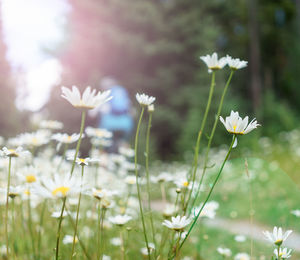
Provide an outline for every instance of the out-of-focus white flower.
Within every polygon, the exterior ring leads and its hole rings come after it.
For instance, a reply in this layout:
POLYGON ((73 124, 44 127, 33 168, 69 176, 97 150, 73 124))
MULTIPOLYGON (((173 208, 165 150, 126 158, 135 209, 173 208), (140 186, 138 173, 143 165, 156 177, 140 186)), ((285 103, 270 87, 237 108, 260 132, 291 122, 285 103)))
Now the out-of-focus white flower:
POLYGON ((31 166, 27 167, 25 167, 21 169, 17 172, 17 176, 21 179, 20 180, 29 184, 35 183, 37 181, 38 177, 38 171, 35 167, 31 166))
POLYGON ((85 129, 86 134, 90 137, 102 138, 106 138, 107 139, 112 137, 113 135, 113 133, 105 129, 98 128, 94 128, 89 126, 85 129))
POLYGON ((234 238, 235 241, 240 242, 245 242, 246 241, 246 237, 243 235, 236 235, 234 238))
POLYGON ((277 228, 276 225, 273 229, 273 233, 272 233, 268 231, 263 231, 264 236, 265 234, 266 239, 270 241, 270 242, 275 244, 276 246, 280 246, 288 237, 292 232, 292 230, 288 230, 283 234, 282 228, 281 227, 277 228))
MULTIPOLYGON (((21 195, 24 191, 26 189, 22 186, 10 186, 9 188, 9 192, 8 196, 12 199, 13 199, 17 196, 21 195)), ((5 194, 6 194, 7 190, 3 188, 0 188, 0 193, 5 194)))
POLYGON ((110 243, 115 246, 120 246, 121 244, 121 239, 119 237, 115 237, 115 238, 110 239, 110 243))
POLYGON ((9 149, 5 147, 4 146, 0 152, 0 155, 3 156, 12 157, 16 157, 28 155, 30 154, 29 151, 24 151, 22 147, 18 147, 17 149, 9 149))
MULTIPOLYGON (((65 235, 63 239, 63 244, 69 244, 73 243, 73 236, 69 235, 65 235)), ((78 241, 77 235, 75 238, 75 243, 79 242, 78 241)))
POLYGON ((300 209, 296 209, 298 210, 292 210, 291 213, 297 217, 300 217, 300 209))
POLYGON ((246 253, 237 253, 239 254, 235 255, 234 260, 250 260, 250 256, 246 253))
POLYGON ((279 257, 278 254, 278 249, 274 249, 274 253, 276 256, 278 260, 279 258, 280 256, 280 259, 286 259, 291 257, 291 253, 292 251, 290 248, 289 250, 286 248, 280 248, 279 251, 279 257))
MULTIPOLYGON (((155 248, 155 245, 154 244, 150 242, 149 244, 148 242, 148 246, 150 250, 150 255, 152 253, 155 248)), ((144 248, 141 248, 141 252, 143 254, 141 255, 148 256, 148 249, 146 247, 142 247, 144 248)))
POLYGON ((212 55, 201 56, 200 58, 207 66, 209 70, 217 70, 221 69, 227 64, 227 60, 226 57, 222 57, 221 59, 218 59, 218 55, 215 51, 212 55))
POLYGON ((126 147, 123 146, 119 147, 119 152, 120 154, 125 156, 128 157, 134 157, 135 153, 133 149, 126 147))
POLYGON ((91 87, 87 87, 81 96, 80 92, 76 86, 72 86, 72 91, 66 87, 62 87, 62 93, 64 94, 60 95, 74 106, 74 107, 86 110, 89 109, 93 109, 105 103, 111 99, 112 99, 112 96, 110 96, 110 90, 108 90, 103 92, 99 91, 96 95, 96 88, 91 91, 91 87))
POLYGON ((189 225, 191 221, 191 219, 189 219, 185 216, 181 217, 182 216, 176 216, 178 217, 173 217, 172 216, 171 221, 165 220, 163 221, 162 225, 166 225, 165 226, 176 231, 182 231, 185 227, 189 225))
POLYGON ((50 140, 50 131, 48 130, 43 129, 35 132, 29 133, 24 133, 18 136, 19 142, 23 145, 28 146, 32 146, 36 147, 41 146, 48 143, 50 140))
POLYGON ((185 189, 191 189, 191 185, 190 184, 186 178, 178 178, 180 179, 175 179, 174 182, 177 187, 181 189, 187 188, 185 189))
POLYGON ((219 254, 225 257, 230 257, 232 254, 231 250, 228 248, 226 248, 218 247, 217 250, 219 254))
POLYGON ((136 184, 136 177, 134 176, 126 176, 125 181, 124 179, 125 183, 126 183, 130 185, 136 184))
POLYGON ((154 109, 154 104, 152 104, 148 106, 148 112, 150 113, 154 112, 155 108, 154 109))
MULTIPOLYGON (((99 159, 92 158, 86 157, 88 158, 76 158, 75 162, 79 165, 84 166, 90 165, 88 164, 91 162, 99 162, 99 159)), ((74 157, 68 157, 67 160, 73 161, 74 159, 74 157)))
POLYGON ((40 128, 50 129, 55 130, 62 129, 63 127, 63 123, 55 120, 42 120, 39 125, 40 128))
POLYGON ((65 176, 55 174, 53 181, 50 177, 42 179, 42 184, 38 184, 34 185, 33 186, 32 192, 40 195, 46 198, 60 198, 70 196, 76 194, 78 194, 81 190, 81 182, 79 178, 74 177, 70 178, 67 173, 65 176))
POLYGON ((164 209, 163 212, 163 216, 166 217, 172 217, 170 216, 174 215, 175 211, 175 207, 174 204, 167 204, 164 209))
POLYGON ((149 96, 143 93, 144 94, 141 94, 137 93, 136 96, 136 98, 138 102, 141 106, 148 106, 152 104, 156 99, 155 97, 151 96, 149 96))
POLYGON ((111 260, 111 257, 106 255, 103 255, 102 258, 102 260, 111 260))
MULTIPOLYGON (((60 218, 61 212, 62 211, 56 211, 52 213, 51 216, 51 217, 56 218, 60 218)), ((66 217, 68 214, 68 212, 66 211, 63 212, 63 217, 66 217)))
MULTIPOLYGON (((207 217, 211 219, 213 219, 215 217, 216 213, 216 211, 219 207, 219 203, 215 201, 211 201, 207 203, 206 204, 202 211, 200 215, 200 217, 207 217)), ((193 209, 194 215, 195 216, 197 216, 202 206, 201 204, 199 207, 193 209)))
POLYGON ((77 141, 78 141, 80 134, 77 134, 75 133, 71 135, 69 135, 65 133, 57 133, 53 135, 52 135, 51 139, 58 141, 59 143, 63 143, 68 144, 73 143, 77 141))
POLYGON ((235 59, 228 55, 226 57, 226 61, 228 65, 232 70, 236 70, 241 69, 247 66, 248 62, 246 61, 241 60, 238 58, 235 59))
POLYGON ((163 172, 158 175, 156 176, 151 176, 151 181, 155 183, 167 182, 172 181, 174 180, 174 176, 167 172, 163 172))
POLYGON ((110 222, 116 225, 122 226, 123 225, 124 225, 132 219, 132 217, 127 215, 115 215, 117 216, 109 217, 108 219, 110 222))

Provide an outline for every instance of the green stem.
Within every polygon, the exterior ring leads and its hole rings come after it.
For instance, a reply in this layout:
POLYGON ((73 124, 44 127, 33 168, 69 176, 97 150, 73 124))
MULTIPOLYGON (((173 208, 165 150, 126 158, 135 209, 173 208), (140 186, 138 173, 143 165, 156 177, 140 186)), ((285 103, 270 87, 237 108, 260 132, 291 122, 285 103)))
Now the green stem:
POLYGON ((66 201, 66 197, 63 198, 63 203, 61 211, 61 215, 60 215, 58 228, 57 233, 56 250, 56 255, 55 259, 58 260, 59 253, 59 249, 61 230, 62 223, 64 210, 65 208, 66 201))
MULTIPOLYGON (((90 260, 91 258, 87 252, 87 250, 79 236, 77 236, 77 238, 82 249, 84 254, 85 254, 86 258, 90 260)), ((74 229, 75 229, 75 224, 72 217, 69 212, 66 206, 65 209, 67 213, 69 220, 74 229)))
POLYGON ((125 260, 125 248, 123 236, 123 229, 124 228, 120 227, 120 233, 121 247, 120 245, 121 253, 121 259, 124 260, 125 260))
POLYGON ((42 208, 42 212, 41 213, 39 226, 38 239, 38 259, 40 259, 41 247, 41 233, 42 229, 41 231, 43 224, 44 214, 46 207, 47 200, 44 200, 42 208))
POLYGON ((197 190, 197 192, 194 199, 192 204, 191 207, 192 208, 199 194, 203 180, 207 168, 208 158, 209 152, 216 128, 219 121, 219 119, 222 109, 225 96, 227 92, 228 87, 231 81, 232 77, 234 73, 234 70, 231 70, 231 72, 224 88, 221 98, 218 108, 213 127, 210 134, 204 160, 204 165, 201 177, 197 190))
POLYGON ((10 185, 11 173, 11 162, 12 158, 10 155, 9 159, 8 174, 7 191, 6 202, 5 219, 5 233, 6 245, 6 249, 7 259, 9 259, 9 246, 8 229, 8 214, 9 196, 10 185))
MULTIPOLYGON (((77 208, 75 224, 73 239, 71 254, 70 259, 72 260, 73 258, 74 251, 75 247, 77 231, 79 215, 80 206, 81 202, 81 192, 80 190, 79 197, 77 208)), ((83 178, 84 172, 84 165, 82 165, 81 178, 81 189, 82 187, 83 178)))
POLYGON ((146 232, 146 228, 145 224, 143 211, 141 197, 138 179, 138 172, 137 157, 138 139, 139 135, 140 127, 142 120, 142 119, 144 112, 145 107, 143 106, 141 111, 137 127, 135 139, 135 168, 136 180, 137 192, 138 196, 140 213, 142 222, 144 237, 148 254, 148 259, 150 260, 150 249, 148 244, 148 240, 146 232))
POLYGON ((100 260, 104 259, 103 258, 104 250, 104 221, 106 210, 106 208, 104 208, 103 207, 101 216, 100 231, 100 247, 101 251, 100 256, 100 260))
POLYGON ((81 142, 84 129, 86 115, 86 111, 84 109, 82 112, 81 124, 80 131, 80 135, 77 143, 76 150, 73 161, 71 171, 71 177, 72 177, 75 166, 75 162, 78 154, 81 142))
POLYGON ((151 204, 150 185, 149 166, 149 148, 150 132, 152 120, 152 112, 149 112, 149 117, 147 130, 146 139, 146 157, 145 164, 147 181, 147 185, 148 201, 148 206, 150 221, 151 228, 153 240, 155 247, 156 248, 155 229, 154 230, 153 216, 151 208, 151 204))
POLYGON ((192 194, 194 187, 194 186, 198 164, 199 151, 201 139, 206 123, 207 118, 210 108, 213 94, 215 85, 215 71, 213 71, 212 74, 210 89, 208 100, 206 107, 206 108, 198 135, 196 144, 194 158, 194 162, 192 176, 192 186, 189 193, 187 201, 185 205, 184 212, 185 213, 192 194))
POLYGON ((31 206, 31 198, 30 189, 28 189, 29 194, 28 195, 27 205, 28 215, 28 226, 31 238, 32 250, 32 251, 34 255, 34 259, 36 259, 36 254, 34 241, 34 237, 35 237, 33 233, 32 225, 32 221, 31 206))
POLYGON ((100 231, 101 215, 101 204, 99 200, 98 205, 98 214, 97 229, 97 259, 100 259, 100 231))
POLYGON ((282 259, 281 258, 280 253, 280 247, 279 245, 277 249, 278 255, 278 260, 282 259))
POLYGON ((234 135, 234 137, 232 141, 226 156, 223 162, 216 178, 214 181, 212 186, 203 204, 198 213, 194 219, 191 226, 190 227, 187 234, 181 243, 179 247, 179 249, 181 248, 191 232, 200 215, 209 199, 213 191, 215 186, 219 179, 225 165, 228 159, 232 149, 232 147, 236 139, 236 135, 234 135))

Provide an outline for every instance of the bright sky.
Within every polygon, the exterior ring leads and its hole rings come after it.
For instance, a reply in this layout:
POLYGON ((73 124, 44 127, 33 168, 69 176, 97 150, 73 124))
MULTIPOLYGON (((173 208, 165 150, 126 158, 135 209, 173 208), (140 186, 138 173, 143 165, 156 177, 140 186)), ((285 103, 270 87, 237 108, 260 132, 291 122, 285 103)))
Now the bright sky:
POLYGON ((52 86, 60 82, 61 67, 59 61, 53 57, 45 50, 54 48, 63 40, 64 34, 63 27, 66 22, 66 17, 70 8, 65 0, 6 0, 2 0, 2 11, 1 9, 4 36, 4 40, 8 48, 7 57, 13 69, 16 73, 19 82, 17 104, 20 109, 38 110, 47 100, 52 86), (26 73, 22 76, 17 70, 21 68, 26 73))

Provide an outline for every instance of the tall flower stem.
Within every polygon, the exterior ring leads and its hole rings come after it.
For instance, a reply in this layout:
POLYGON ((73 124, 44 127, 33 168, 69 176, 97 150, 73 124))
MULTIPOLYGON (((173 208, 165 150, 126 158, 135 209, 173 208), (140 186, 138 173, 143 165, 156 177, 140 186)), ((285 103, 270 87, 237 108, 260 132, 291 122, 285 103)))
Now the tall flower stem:
POLYGON ((210 134, 206 150, 204 162, 204 165, 201 177, 197 190, 197 192, 194 199, 193 198, 193 202, 191 205, 192 208, 199 194, 200 190, 203 180, 204 176, 206 172, 208 160, 208 156, 210 151, 211 144, 213 139, 216 128, 219 121, 219 119, 222 109, 225 96, 227 92, 228 87, 231 81, 232 77, 234 73, 234 70, 231 70, 231 72, 229 76, 223 91, 220 102, 218 108, 214 123, 213 127, 210 134))
POLYGON ((35 248, 34 237, 32 225, 32 220, 31 203, 31 197, 30 190, 28 190, 28 198, 27 202, 28 218, 28 225, 29 231, 31 238, 32 247, 32 251, 34 255, 34 259, 36 259, 36 253, 35 248))
POLYGON ((9 246, 8 229, 8 215, 9 197, 10 182, 11 176, 11 162, 12 158, 10 155, 9 160, 8 173, 7 190, 6 202, 5 219, 5 233, 6 245, 6 249, 7 259, 9 259, 9 246))
POLYGON ((120 237, 121 243, 120 247, 121 251, 121 259, 124 260, 125 260, 125 245, 123 235, 123 227, 120 227, 120 237))
POLYGON ((150 185, 149 166, 149 150, 150 132, 152 120, 152 112, 149 112, 149 117, 147 130, 146 139, 146 153, 145 164, 147 181, 147 185, 148 201, 148 208, 150 220, 151 229, 152 233, 153 242, 156 248, 155 229, 154 230, 153 216, 151 208, 151 204, 150 185))
POLYGON ((71 175, 72 177, 73 173, 75 167, 75 163, 79 150, 81 142, 84 129, 86 115, 86 111, 84 110, 83 109, 82 114, 81 122, 80 133, 79 138, 77 143, 76 150, 73 161, 71 171, 71 175))
POLYGON ((37 243, 38 250, 38 254, 37 258, 40 259, 41 249, 41 241, 42 243, 41 239, 41 235, 44 217, 45 210, 46 208, 47 200, 44 200, 42 207, 42 211, 40 217, 39 229, 38 236, 38 245, 37 243))
POLYGON ((63 203, 60 216, 59 221, 57 233, 56 250, 56 255, 55 259, 58 260, 59 254, 59 246, 60 242, 61 228, 62 224, 63 216, 64 211, 66 202, 66 197, 63 198, 63 203))
MULTIPOLYGON (((70 259, 72 260, 73 258, 74 251, 75 247, 77 231, 79 215, 80 206, 81 202, 81 192, 80 190, 79 196, 77 208, 75 224, 73 239, 71 254, 70 259)), ((82 188, 83 179, 84 171, 84 165, 82 165, 81 176, 81 190, 82 188)))
POLYGON ((277 249, 278 255, 278 260, 282 259, 281 258, 280 253, 280 247, 279 245, 277 249))
POLYGON ((194 186, 198 164, 199 151, 201 139, 206 123, 207 118, 210 108, 213 94, 215 85, 215 71, 213 71, 212 74, 210 89, 209 95, 205 111, 202 121, 201 125, 200 130, 198 133, 195 150, 194 157, 194 161, 192 173, 191 178, 192 182, 192 186, 189 192, 188 196, 187 201, 185 204, 184 213, 185 213, 192 194, 194 187, 194 186))
POLYGON ((98 213, 97 228, 97 259, 100 259, 100 234, 101 218, 101 204, 99 200, 98 205, 98 213))
POLYGON ((150 260, 150 249, 148 244, 148 240, 146 232, 146 228, 144 218, 143 210, 142 206, 141 195, 138 178, 138 172, 137 157, 138 139, 140 130, 140 126, 142 121, 143 116, 145 107, 143 105, 142 108, 139 119, 136 132, 135 141, 135 167, 136 181, 137 191, 139 203, 140 213, 142 222, 144 238, 145 240, 146 246, 148 253, 148 259, 150 260))
POLYGON ((195 217, 188 231, 188 232, 183 240, 180 244, 179 249, 181 248, 191 232, 200 215, 209 199, 213 191, 215 186, 219 179, 225 165, 228 159, 232 149, 234 143, 236 139, 236 135, 234 135, 234 137, 232 141, 226 156, 216 177, 216 178, 213 183, 207 196, 198 213, 195 217))

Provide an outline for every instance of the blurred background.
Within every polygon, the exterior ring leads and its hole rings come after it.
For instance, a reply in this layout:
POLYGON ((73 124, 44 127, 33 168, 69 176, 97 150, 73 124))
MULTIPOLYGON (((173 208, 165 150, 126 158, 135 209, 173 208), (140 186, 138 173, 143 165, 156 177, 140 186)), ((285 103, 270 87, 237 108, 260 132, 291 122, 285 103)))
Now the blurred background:
MULTIPOLYGON (((157 98, 152 131, 152 149, 160 159, 182 159, 186 151, 192 151, 205 107, 209 89, 210 77, 206 67, 198 57, 216 51, 221 56, 228 54, 249 61, 249 66, 234 75, 222 114, 226 116, 231 109, 240 111, 242 116, 256 117, 263 125, 257 132, 247 136, 246 145, 255 147, 259 136, 267 136, 273 139, 280 138, 279 133, 299 127, 300 90, 299 86, 300 76, 298 62, 300 58, 300 0, 243 0, 200 0, 72 0, 53 0, 49 1, 29 0, 25 1, 11 0, 1 0, 0 39, 0 135, 7 137, 26 131, 32 131, 30 120, 33 114, 42 114, 49 119, 62 121, 65 126, 64 130, 70 133, 79 131, 80 115, 70 104, 62 99, 60 87, 76 85, 82 90, 89 85, 100 90, 100 83, 103 78, 108 76, 117 80, 128 92, 137 115, 139 110, 134 97, 136 92, 149 94, 157 98)), ((229 74, 229 70, 225 69, 217 73, 216 93, 209 124, 212 124, 222 89, 229 74)), ((219 127, 214 143, 215 147, 231 139, 224 130, 219 127)), ((97 118, 90 117, 88 121, 89 125, 97 126, 97 118)))

